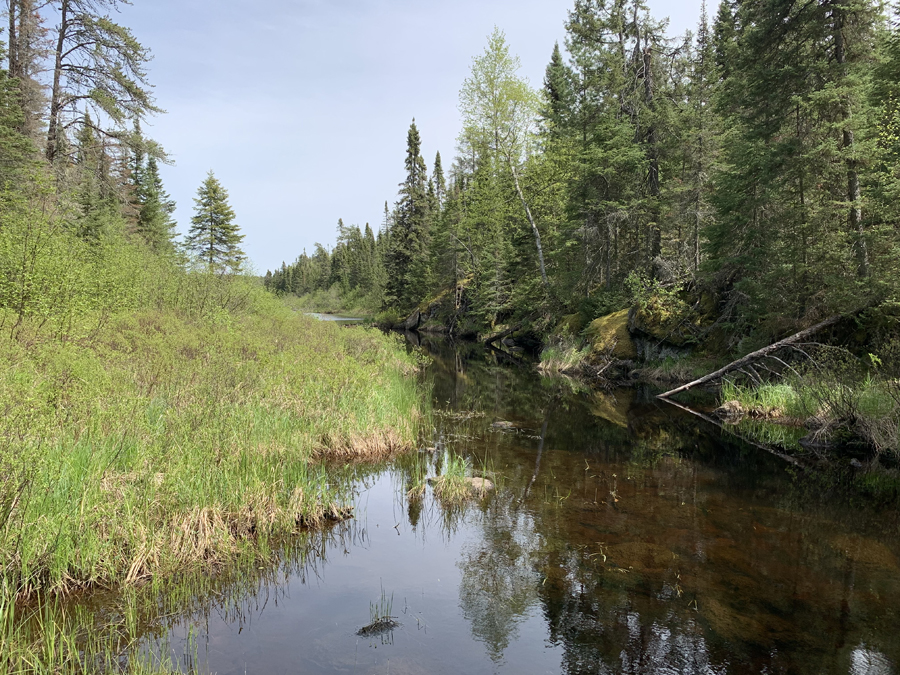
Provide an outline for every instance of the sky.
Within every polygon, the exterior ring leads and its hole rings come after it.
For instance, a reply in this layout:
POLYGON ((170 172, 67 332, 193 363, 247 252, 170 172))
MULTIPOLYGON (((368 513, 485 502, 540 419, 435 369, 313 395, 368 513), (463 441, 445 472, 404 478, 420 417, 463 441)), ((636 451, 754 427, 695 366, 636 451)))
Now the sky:
MULTIPOLYGON (((380 226, 386 200, 392 208, 404 173, 407 130, 414 117, 422 139, 422 153, 430 170, 438 150, 446 169, 452 163, 459 131, 458 92, 471 67, 472 58, 482 52, 495 25, 505 32, 511 51, 522 59, 521 74, 539 88, 555 42, 564 43, 564 22, 574 0, 271 0, 265 4, 252 0, 135 0, 117 16, 154 55, 148 69, 156 100, 166 112, 144 125, 144 132, 162 144, 174 163, 161 169, 165 187, 177 204, 176 218, 182 233, 189 227, 196 191, 211 169, 229 193, 244 238, 243 249, 259 274, 294 260, 317 243, 333 246, 338 217, 348 224, 380 226)), ((669 17, 672 36, 697 27, 701 0, 650 0, 651 11, 656 18, 669 17)))

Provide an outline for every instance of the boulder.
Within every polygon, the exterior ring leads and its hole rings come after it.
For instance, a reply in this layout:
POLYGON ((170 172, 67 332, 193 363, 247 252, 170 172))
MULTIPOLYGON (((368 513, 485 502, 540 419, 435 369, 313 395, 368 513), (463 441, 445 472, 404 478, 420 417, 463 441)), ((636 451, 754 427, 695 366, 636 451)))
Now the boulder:
POLYGON ((421 317, 421 312, 417 309, 404 321, 403 326, 405 330, 409 331, 413 331, 417 329, 419 325, 421 317))
POLYGON ((731 400, 726 402, 714 411, 714 414, 721 419, 727 424, 737 424, 746 416, 747 412, 741 404, 741 403, 735 400, 731 400))
POLYGON ((591 347, 591 361, 596 362, 602 360, 606 354, 618 359, 635 359, 638 354, 628 330, 628 323, 629 311, 627 309, 593 320, 586 330, 586 335, 590 341, 591 347))

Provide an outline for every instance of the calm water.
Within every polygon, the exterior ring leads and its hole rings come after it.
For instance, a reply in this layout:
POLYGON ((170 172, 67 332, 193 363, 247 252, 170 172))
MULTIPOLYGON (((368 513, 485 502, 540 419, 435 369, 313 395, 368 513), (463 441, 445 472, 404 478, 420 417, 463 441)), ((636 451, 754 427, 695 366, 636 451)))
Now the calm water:
POLYGON ((432 346, 436 358, 427 375, 434 382, 435 429, 420 453, 362 479, 357 491, 357 518, 314 536, 239 592, 229 588, 170 624, 165 646, 187 670, 221 673, 436 673, 899 673, 900 659, 900 521, 896 510, 868 511, 856 497, 653 400, 648 392, 580 393, 471 346, 467 354, 432 346), (428 491, 420 503, 405 496, 416 465, 438 473, 451 452, 465 456, 498 483, 496 492, 463 508, 443 509, 428 491), (386 599, 400 626, 373 638, 355 634, 370 620, 370 605, 386 599))
POLYGON ((322 321, 329 321, 347 324, 351 324, 360 323, 363 319, 360 318, 334 314, 329 314, 314 312, 304 312, 308 315, 322 321))

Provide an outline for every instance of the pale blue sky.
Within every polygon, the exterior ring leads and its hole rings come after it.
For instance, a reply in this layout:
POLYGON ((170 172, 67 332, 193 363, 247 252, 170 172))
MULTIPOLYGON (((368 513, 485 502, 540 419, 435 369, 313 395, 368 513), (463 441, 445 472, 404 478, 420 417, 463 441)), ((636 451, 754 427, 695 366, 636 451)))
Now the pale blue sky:
MULTIPOLYGON (((295 259, 305 248, 311 252, 315 241, 331 246, 339 216, 348 224, 381 224, 385 199, 393 206, 403 171, 407 127, 415 116, 423 141, 423 154, 430 169, 438 149, 447 168, 452 163, 459 126, 456 97, 474 56, 482 51, 495 24, 505 32, 512 51, 521 57, 523 75, 539 87, 555 41, 564 41, 564 19, 574 0, 331 0, 272 0, 264 4, 250 0, 134 0, 134 5, 123 8, 121 19, 155 55, 149 69, 158 104, 167 111, 144 129, 169 151, 176 165, 162 168, 166 189, 178 203, 176 217, 183 232, 190 221, 196 189, 211 168, 227 189, 245 238, 244 248, 259 273, 295 259)), ((701 0, 654 0, 649 4, 658 18, 669 16, 671 35, 696 28, 701 0)))

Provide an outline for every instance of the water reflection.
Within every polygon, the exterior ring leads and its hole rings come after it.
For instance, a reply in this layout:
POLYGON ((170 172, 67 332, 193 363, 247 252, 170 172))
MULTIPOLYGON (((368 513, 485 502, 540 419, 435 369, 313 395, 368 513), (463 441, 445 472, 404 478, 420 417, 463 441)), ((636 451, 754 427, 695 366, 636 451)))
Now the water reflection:
POLYGON ((504 363, 507 357, 469 345, 456 349, 426 340, 437 410, 422 452, 376 470, 360 484, 356 519, 294 546, 278 567, 201 598, 170 627, 164 648, 197 653, 190 666, 217 672, 420 673, 897 673, 900 638, 896 629, 900 604, 899 521, 896 509, 874 510, 838 484, 801 470, 656 401, 649 391, 588 392, 567 381, 540 379, 530 369, 504 363), (445 452, 462 454, 497 483, 497 490, 462 506, 443 508, 430 494, 409 492, 427 476, 441 473, 445 452), (381 590, 395 598, 392 612, 400 624, 385 641, 356 636, 381 590))

